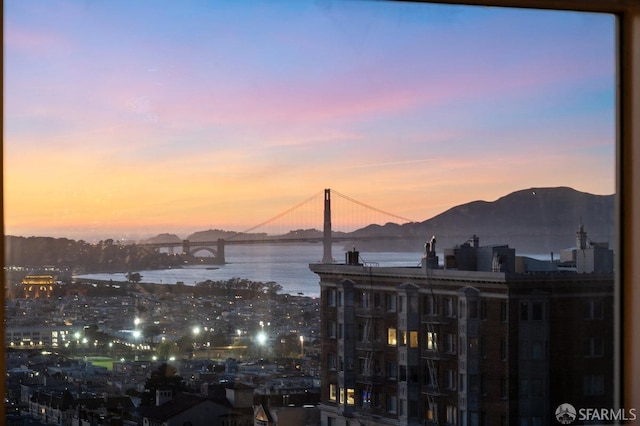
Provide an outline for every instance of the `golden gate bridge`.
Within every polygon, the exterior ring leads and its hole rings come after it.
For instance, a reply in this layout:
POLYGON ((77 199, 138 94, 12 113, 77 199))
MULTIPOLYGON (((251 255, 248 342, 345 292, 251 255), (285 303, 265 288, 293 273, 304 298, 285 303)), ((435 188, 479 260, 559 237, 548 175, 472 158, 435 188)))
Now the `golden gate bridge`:
POLYGON ((193 256, 200 251, 207 251, 214 256, 212 264, 225 264, 225 245, 242 245, 323 242, 323 263, 333 263, 332 243, 343 241, 357 241, 406 238, 406 236, 389 234, 359 233, 348 232, 357 229, 380 222, 380 218, 391 219, 404 223, 411 223, 416 221, 377 208, 330 189, 326 189, 264 221, 241 232, 235 233, 227 238, 219 238, 213 241, 186 239, 180 242, 141 243, 139 246, 160 250, 166 248, 172 252, 176 248, 181 248, 184 256, 193 256), (356 207, 342 217, 338 224, 343 230, 335 231, 332 215, 332 193, 344 202, 342 206, 356 207), (321 208, 314 203, 319 200, 323 203, 321 208), (318 230, 321 221, 322 231, 318 230), (317 215, 321 209, 322 216, 317 215))

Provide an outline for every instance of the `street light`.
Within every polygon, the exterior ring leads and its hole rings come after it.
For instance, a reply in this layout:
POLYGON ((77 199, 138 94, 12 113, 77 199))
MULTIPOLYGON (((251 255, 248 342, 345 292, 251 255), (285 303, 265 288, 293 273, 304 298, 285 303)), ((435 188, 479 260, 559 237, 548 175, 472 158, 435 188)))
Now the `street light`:
POLYGON ((137 347, 137 340, 140 336, 140 331, 136 329, 136 330, 133 331, 134 343, 134 360, 137 361, 138 361, 137 347))
POLYGON ((264 357, 263 356, 263 348, 267 340, 267 336, 265 332, 262 331, 257 334, 256 338, 260 349, 259 350, 260 358, 264 357))
POLYGON ((197 357, 196 356, 195 351, 196 351, 197 343, 197 337, 200 333, 200 327, 196 325, 192 329, 192 333, 194 337, 193 346, 193 358, 197 357))
POLYGON ((304 336, 302 335, 300 335, 299 340, 300 338, 301 350, 301 357, 304 357, 304 336))

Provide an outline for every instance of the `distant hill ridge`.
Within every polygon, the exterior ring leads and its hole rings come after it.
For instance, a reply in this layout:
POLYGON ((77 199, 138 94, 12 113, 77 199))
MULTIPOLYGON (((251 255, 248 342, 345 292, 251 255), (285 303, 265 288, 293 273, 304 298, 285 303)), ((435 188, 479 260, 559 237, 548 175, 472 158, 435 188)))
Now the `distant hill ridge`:
MULTIPOLYGON (((592 241, 613 243, 615 223, 614 210, 614 195, 596 195, 578 191, 567 187, 554 187, 552 188, 533 188, 517 191, 491 202, 483 201, 474 201, 454 207, 432 218, 419 223, 412 223, 403 225, 389 224, 382 226, 373 225, 354 232, 358 235, 376 234, 403 235, 409 238, 429 238, 434 234, 440 249, 462 244, 474 235, 479 235, 481 245, 507 244, 515 248, 519 253, 542 254, 575 246, 575 233, 580 225, 584 225, 589 237, 592 241)), ((414 243, 409 245, 401 244, 404 248, 416 247, 414 243)))
MULTIPOLYGON (((457 206, 422 222, 401 225, 393 223, 367 226, 346 235, 361 236, 404 236, 403 240, 388 240, 356 242, 361 251, 400 250, 419 251, 426 240, 436 235, 439 250, 461 244, 474 235, 479 235, 481 245, 507 244, 516 249, 518 253, 541 254, 558 251, 575 245, 575 233, 580 225, 584 225, 589 237, 592 241, 613 243, 615 222, 614 211, 614 195, 596 195, 578 191, 568 187, 548 187, 544 188, 531 188, 514 192, 493 201, 474 201, 457 206)), ((214 229, 190 234, 187 239, 194 241, 212 241, 221 238, 237 238, 239 233, 214 229)), ((173 234, 162 234, 146 242, 177 242, 181 239, 173 234)), ((309 234, 313 234, 313 230, 305 230, 309 234)))

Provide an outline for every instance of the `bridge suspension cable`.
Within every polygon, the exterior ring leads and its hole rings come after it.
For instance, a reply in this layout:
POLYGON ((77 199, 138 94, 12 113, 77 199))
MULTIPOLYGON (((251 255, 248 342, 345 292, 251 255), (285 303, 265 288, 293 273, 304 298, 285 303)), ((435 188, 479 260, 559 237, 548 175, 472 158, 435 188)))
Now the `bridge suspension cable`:
POLYGON ((388 212, 366 204, 341 193, 332 189, 331 191, 332 193, 341 197, 351 202, 366 208, 388 216, 405 221, 406 222, 410 222, 412 223, 417 221, 410 219, 388 212))
POLYGON ((276 215, 260 223, 237 234, 236 236, 240 236, 251 232, 259 228, 269 224, 285 216, 295 210, 305 205, 318 198, 323 192, 321 191, 312 195, 312 196, 305 200, 276 215))

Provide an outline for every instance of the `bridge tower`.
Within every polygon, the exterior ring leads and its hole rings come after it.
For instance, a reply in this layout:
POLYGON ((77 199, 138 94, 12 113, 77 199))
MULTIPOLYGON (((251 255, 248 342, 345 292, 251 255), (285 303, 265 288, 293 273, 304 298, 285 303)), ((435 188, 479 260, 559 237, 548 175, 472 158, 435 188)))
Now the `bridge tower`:
POLYGON ((218 239, 217 242, 216 263, 217 264, 224 264, 226 263, 225 258, 225 240, 223 239, 218 239))
POLYGON ((323 245, 323 263, 333 263, 332 248, 331 208, 330 189, 324 189, 324 222, 323 245))

